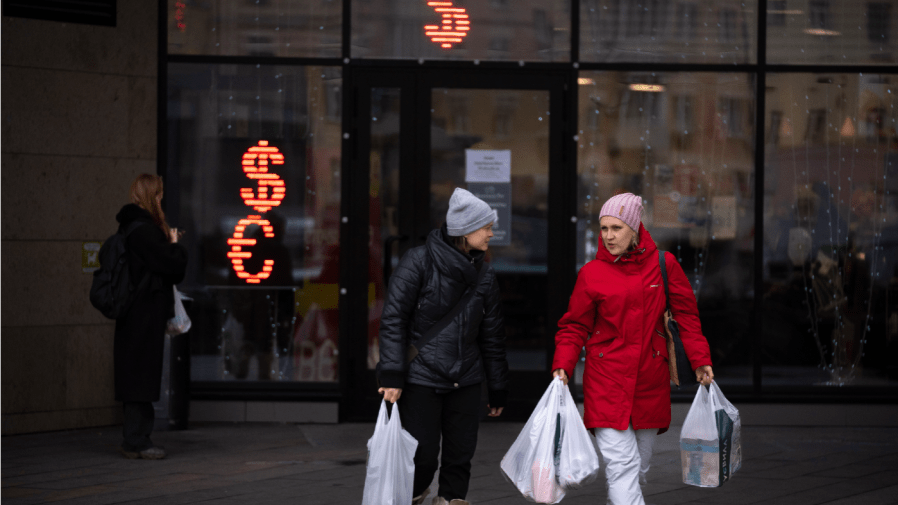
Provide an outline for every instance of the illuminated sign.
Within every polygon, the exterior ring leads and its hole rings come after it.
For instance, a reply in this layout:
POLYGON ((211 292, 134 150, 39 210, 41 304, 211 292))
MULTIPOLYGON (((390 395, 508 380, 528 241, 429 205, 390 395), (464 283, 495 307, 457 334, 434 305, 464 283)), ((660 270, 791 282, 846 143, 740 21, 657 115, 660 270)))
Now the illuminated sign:
POLYGON ((257 188, 240 188, 240 194, 245 204, 258 212, 238 221, 232 237, 226 241, 232 250, 226 254, 231 260, 236 275, 250 284, 257 284, 270 277, 274 267, 274 260, 264 259, 262 270, 254 274, 245 271, 244 262, 252 257, 252 252, 247 250, 258 243, 256 238, 246 237, 244 233, 247 227, 255 225, 260 227, 265 238, 275 238, 274 229, 269 220, 262 218, 261 214, 279 205, 284 198, 286 189, 284 182, 277 174, 269 172, 269 165, 284 165, 284 156, 276 147, 270 146, 268 141, 260 140, 256 146, 252 146, 243 154, 242 167, 245 175, 252 181, 257 182, 257 188))
POLYGON ((665 91, 665 86, 657 84, 652 84, 634 83, 629 85, 629 89, 633 91, 642 92, 661 92, 665 91))
POLYGON ((186 3, 179 1, 175 1, 175 19, 177 27, 181 32, 185 32, 186 28, 186 24, 184 20, 184 12, 186 8, 186 3))
POLYGON ((467 34, 470 29, 470 20, 465 8, 461 7, 454 7, 452 1, 428 1, 428 6, 434 8, 435 12, 442 17, 441 24, 437 25, 424 25, 425 35, 431 38, 434 43, 440 43, 442 47, 447 49, 451 48, 453 43, 460 43, 467 34))

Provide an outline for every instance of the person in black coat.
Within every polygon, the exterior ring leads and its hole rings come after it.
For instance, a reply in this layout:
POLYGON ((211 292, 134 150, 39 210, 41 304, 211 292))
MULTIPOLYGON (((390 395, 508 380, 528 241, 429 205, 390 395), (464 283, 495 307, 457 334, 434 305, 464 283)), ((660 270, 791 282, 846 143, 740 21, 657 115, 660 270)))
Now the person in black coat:
POLYGON ((168 226, 161 205, 163 186, 161 177, 149 174, 140 174, 132 184, 130 191, 131 204, 125 205, 116 216, 121 232, 134 222, 143 223, 129 234, 126 240, 126 252, 132 281, 139 287, 132 304, 124 315, 116 321, 114 339, 114 361, 115 399, 123 403, 123 442, 120 450, 127 458, 159 459, 165 457, 165 451, 150 440, 155 415, 152 403, 159 400, 161 385, 165 328, 168 320, 174 316, 174 301, 173 286, 184 278, 187 262, 187 250, 178 243, 179 231, 168 226))
POLYGON ((490 417, 500 416, 506 403, 508 366, 506 357, 504 325, 496 272, 483 260, 497 215, 489 205, 464 189, 457 188, 450 199, 446 224, 430 233, 424 246, 413 248, 404 255, 389 281, 379 334, 380 358, 378 365, 379 392, 393 404, 402 397, 398 405, 403 426, 418 442, 414 463, 413 504, 421 504, 429 493, 429 486, 438 467, 441 435, 443 440, 437 496, 431 501, 435 505, 463 505, 467 493, 478 433, 481 383, 487 381, 490 417), (467 304, 447 326, 422 346, 418 342, 430 328, 448 314, 470 288, 475 291, 467 304), (418 354, 409 362, 408 346, 417 343, 418 354))

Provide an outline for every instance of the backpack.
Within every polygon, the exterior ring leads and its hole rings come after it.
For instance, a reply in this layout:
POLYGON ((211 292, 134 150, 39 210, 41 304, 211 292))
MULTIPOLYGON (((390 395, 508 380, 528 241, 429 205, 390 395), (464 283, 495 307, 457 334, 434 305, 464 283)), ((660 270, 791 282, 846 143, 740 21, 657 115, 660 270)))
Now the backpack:
POLYGON ((100 268, 95 272, 90 290, 90 301, 106 318, 117 319, 124 316, 133 301, 135 292, 145 284, 144 280, 150 276, 145 276, 136 287, 132 282, 127 257, 126 239, 134 230, 144 224, 140 222, 132 222, 128 227, 110 236, 103 244, 99 252, 100 268))

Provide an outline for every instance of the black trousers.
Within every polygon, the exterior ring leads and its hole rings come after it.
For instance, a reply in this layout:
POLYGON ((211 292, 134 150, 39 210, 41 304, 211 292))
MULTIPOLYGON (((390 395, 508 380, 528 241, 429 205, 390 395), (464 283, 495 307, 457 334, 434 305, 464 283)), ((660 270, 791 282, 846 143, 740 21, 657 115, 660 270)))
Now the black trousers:
POLYGON ((130 451, 139 452, 153 447, 150 437, 154 424, 155 418, 155 413, 154 408, 151 402, 123 402, 123 448, 130 451))
POLYGON ((402 425, 418 442, 417 450, 414 458, 415 468, 413 496, 419 496, 430 484, 438 467, 440 471, 437 495, 449 501, 466 498, 471 472, 471 461, 476 450, 479 422, 481 391, 480 384, 465 387, 442 393, 433 388, 406 383, 398 403, 402 425), (439 455, 442 436, 442 456, 439 455))

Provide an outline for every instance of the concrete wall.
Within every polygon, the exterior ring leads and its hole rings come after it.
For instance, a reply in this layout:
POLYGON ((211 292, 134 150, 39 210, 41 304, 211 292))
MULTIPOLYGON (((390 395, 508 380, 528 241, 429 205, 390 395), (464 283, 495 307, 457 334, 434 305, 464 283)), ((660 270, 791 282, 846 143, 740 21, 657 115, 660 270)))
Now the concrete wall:
POLYGON ((116 230, 115 213, 128 201, 129 184, 138 173, 156 173, 156 138, 158 7, 157 0, 119 1, 116 28, 2 17, 2 278, 2 434, 9 434, 115 424, 120 422, 120 405, 113 400, 113 324, 91 306, 87 297, 92 275, 81 271, 82 241, 101 241, 116 230))

